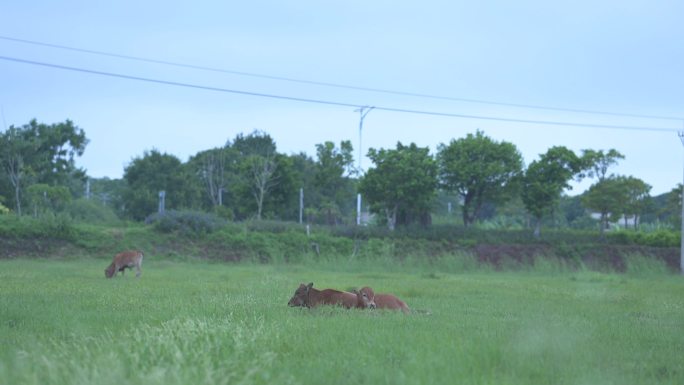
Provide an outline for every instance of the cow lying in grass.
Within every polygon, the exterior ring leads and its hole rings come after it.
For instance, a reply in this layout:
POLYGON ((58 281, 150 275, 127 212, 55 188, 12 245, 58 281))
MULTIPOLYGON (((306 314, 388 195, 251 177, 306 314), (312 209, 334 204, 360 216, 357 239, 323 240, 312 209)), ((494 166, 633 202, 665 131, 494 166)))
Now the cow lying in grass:
POLYGON ((134 266, 136 269, 136 277, 140 277, 141 273, 141 266, 143 258, 143 252, 135 250, 133 251, 125 251, 115 255, 112 262, 105 270, 105 276, 110 279, 120 271, 123 277, 126 268, 132 269, 134 266))
POLYGON ((352 293, 330 289, 317 290, 313 288, 313 282, 306 285, 302 283, 297 289, 291 299, 289 300, 288 305, 294 307, 298 306, 312 308, 321 305, 333 305, 342 306, 346 308, 352 308, 357 306, 357 296, 352 293))
POLYGON ((371 287, 363 287, 362 289, 354 291, 357 297, 357 307, 362 308, 372 308, 385 309, 400 310, 407 314, 411 311, 404 302, 392 294, 375 294, 371 287))

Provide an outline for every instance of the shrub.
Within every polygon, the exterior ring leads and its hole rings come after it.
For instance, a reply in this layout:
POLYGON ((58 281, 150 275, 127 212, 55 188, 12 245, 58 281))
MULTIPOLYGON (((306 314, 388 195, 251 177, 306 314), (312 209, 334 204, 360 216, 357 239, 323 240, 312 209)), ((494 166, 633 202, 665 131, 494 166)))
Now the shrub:
POLYGON ((206 213, 194 211, 182 211, 168 210, 162 214, 156 213, 148 217, 144 222, 153 225, 156 230, 165 233, 178 232, 184 235, 193 236, 199 236, 211 233, 226 225, 227 221, 212 213, 206 213))
POLYGON ((651 232, 637 232, 625 230, 612 232, 607 235, 611 243, 624 244, 633 244, 657 247, 678 247, 680 243, 680 234, 677 232, 664 229, 651 232))
POLYGON ((56 215, 50 213, 40 218, 27 217, 27 216, 20 217, 8 215, 4 216, 0 216, 0 236, 11 238, 48 238, 68 240, 73 240, 77 238, 78 231, 74 226, 73 221, 66 215, 62 214, 56 215))
POLYGON ((119 222, 119 219, 112 209, 93 200, 79 199, 68 203, 65 209, 65 213, 75 220, 91 224, 115 224, 119 222))

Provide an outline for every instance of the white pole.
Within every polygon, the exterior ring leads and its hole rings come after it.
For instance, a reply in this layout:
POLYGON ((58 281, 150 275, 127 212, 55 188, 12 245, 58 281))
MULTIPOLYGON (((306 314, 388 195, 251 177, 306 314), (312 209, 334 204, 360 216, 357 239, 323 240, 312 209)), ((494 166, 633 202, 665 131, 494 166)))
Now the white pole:
POLYGON ((300 193, 299 206, 300 204, 299 213, 299 223, 302 224, 303 222, 303 201, 304 197, 303 188, 300 188, 300 193))
POLYGON ((362 135, 363 121, 368 113, 376 107, 371 106, 371 107, 365 106, 367 107, 362 107, 353 111, 357 112, 357 110, 360 114, 359 127, 359 154, 358 165, 359 173, 363 172, 362 171, 362 167, 361 163, 362 159, 362 135))
POLYGON ((361 193, 357 194, 357 225, 360 225, 361 223, 361 202, 362 198, 361 197, 361 193))
POLYGON ((158 209, 159 214, 163 214, 165 210, 165 191, 163 190, 159 192, 159 211, 158 209))

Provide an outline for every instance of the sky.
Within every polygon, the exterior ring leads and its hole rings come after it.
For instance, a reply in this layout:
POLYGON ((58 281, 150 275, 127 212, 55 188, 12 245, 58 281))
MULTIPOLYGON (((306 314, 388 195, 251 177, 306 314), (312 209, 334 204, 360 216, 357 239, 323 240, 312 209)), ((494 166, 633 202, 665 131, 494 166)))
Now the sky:
MULTIPOLYGON (((153 148, 185 160, 200 151, 221 146, 238 135, 260 130, 274 137, 279 152, 290 154, 304 152, 314 157, 316 143, 352 140, 357 164, 359 146, 364 156, 369 148, 394 148, 398 141, 436 148, 480 130, 494 140, 514 143, 528 165, 553 146, 566 146, 574 151, 615 149, 626 156, 611 172, 639 178, 652 186, 651 195, 666 193, 683 181, 684 150, 676 132, 684 128, 684 2, 663 0, 547 1, 283 1, 43 1, 0 2, 0 108, 3 130, 11 125, 20 126, 35 118, 42 123, 56 123, 69 119, 85 131, 90 143, 77 163, 93 177, 121 178, 128 163, 153 148), (376 106, 364 118, 360 146, 358 106, 376 106), (613 115, 575 112, 569 110, 609 112, 613 115), (106 76, 101 73, 124 75, 129 78, 106 76), (514 104, 547 108, 519 108, 514 104)), ((594 180, 574 183, 570 196, 583 192, 594 180)), ((365 170, 373 164, 363 156, 360 164, 365 170)))

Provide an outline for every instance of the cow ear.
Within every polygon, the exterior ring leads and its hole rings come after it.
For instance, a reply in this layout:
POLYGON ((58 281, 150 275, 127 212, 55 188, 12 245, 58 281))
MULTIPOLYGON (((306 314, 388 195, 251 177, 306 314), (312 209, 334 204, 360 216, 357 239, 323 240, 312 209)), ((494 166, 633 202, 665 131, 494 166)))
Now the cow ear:
POLYGON ((313 287, 313 282, 312 282, 307 285, 307 289, 309 289, 313 287))
POLYGON ((359 293, 359 291, 355 289, 353 289, 352 292, 353 293, 358 295, 359 293))

